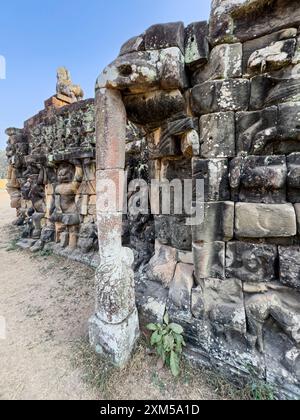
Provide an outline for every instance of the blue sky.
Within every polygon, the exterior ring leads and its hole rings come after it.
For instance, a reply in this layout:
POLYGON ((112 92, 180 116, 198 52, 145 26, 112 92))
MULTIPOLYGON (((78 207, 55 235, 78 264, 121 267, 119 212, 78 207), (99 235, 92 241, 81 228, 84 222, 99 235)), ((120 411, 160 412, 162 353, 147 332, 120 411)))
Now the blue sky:
POLYGON ((0 55, 5 56, 7 68, 5 80, 0 80, 0 149, 4 148, 6 143, 5 128, 9 126, 22 127, 22 122, 43 108, 43 101, 55 93, 56 69, 59 65, 68 67, 76 84, 81 84, 88 98, 94 96, 94 84, 97 76, 105 66, 113 60, 118 54, 121 44, 131 37, 139 34, 153 24, 182 20, 186 23, 208 19, 210 8, 210 0, 60 0, 3 0, 1 5, 0 22, 0 55))

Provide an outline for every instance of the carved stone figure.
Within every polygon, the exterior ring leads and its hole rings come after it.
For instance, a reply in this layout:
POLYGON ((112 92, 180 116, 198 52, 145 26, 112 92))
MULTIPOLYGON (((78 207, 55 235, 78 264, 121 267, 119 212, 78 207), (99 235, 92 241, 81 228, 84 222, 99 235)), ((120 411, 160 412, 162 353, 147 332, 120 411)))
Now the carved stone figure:
POLYGON ((57 94, 63 95, 68 97, 72 99, 73 101, 77 101, 83 99, 84 95, 84 93, 82 89, 79 85, 75 85, 73 84, 69 70, 64 67, 60 67, 57 71, 57 89, 56 87, 57 94))

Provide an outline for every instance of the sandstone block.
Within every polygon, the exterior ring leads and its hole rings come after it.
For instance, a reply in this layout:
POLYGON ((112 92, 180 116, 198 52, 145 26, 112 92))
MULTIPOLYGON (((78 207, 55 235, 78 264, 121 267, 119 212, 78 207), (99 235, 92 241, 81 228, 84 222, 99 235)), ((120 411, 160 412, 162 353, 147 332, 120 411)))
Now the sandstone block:
POLYGON ((258 38, 247 41, 243 44, 243 73, 247 73, 248 63, 249 59, 255 51, 261 50, 267 47, 276 42, 284 40, 291 38, 295 38, 297 34, 297 28, 287 28, 289 29, 284 29, 258 38))
POLYGON ((145 50, 159 50, 168 48, 173 47, 178 47, 184 53, 184 24, 181 22, 174 22, 176 23, 157 24, 150 27, 145 33, 145 50))
POLYGON ((214 158, 231 157, 235 156, 235 117, 234 112, 221 112, 202 116, 200 119, 200 135, 201 153, 201 157, 208 158, 214 158))
POLYGON ((191 312, 191 296, 192 290, 194 283, 194 277, 193 275, 194 269, 193 265, 178 263, 176 267, 174 278, 170 285, 169 296, 169 306, 172 310, 176 312, 177 310, 182 311, 188 314, 191 312))
POLYGON ((300 247, 279 247, 280 271, 280 281, 285 285, 293 288, 300 291, 300 247))
POLYGON ((237 279, 232 279, 224 281, 221 281, 217 279, 205 279, 203 283, 203 288, 205 313, 209 320, 211 321, 216 334, 218 335, 222 333, 228 336, 234 331, 242 335, 246 334, 247 327, 242 282, 237 279))
POLYGON ((245 79, 231 79, 227 80, 208 81, 199 85, 197 85, 192 89, 191 104, 193 112, 197 115, 216 112, 229 111, 246 111, 249 105, 250 89, 250 82, 245 79))
POLYGON ((124 96, 124 102, 129 119, 135 123, 143 125, 160 122, 170 118, 172 115, 185 112, 186 104, 183 96, 179 90, 176 90, 171 92, 159 91, 136 95, 124 96))
POLYGON ((117 89, 135 94, 141 93, 145 93, 150 90, 159 89, 167 89, 171 90, 178 89, 183 89, 187 84, 184 65, 184 55, 178 47, 174 46, 160 50, 153 50, 134 52, 120 56, 114 62, 107 66, 97 80, 96 85, 96 90, 106 88, 117 89))
POLYGON ((288 187, 288 200, 291 202, 296 203, 300 202, 300 153, 294 153, 287 157, 288 171, 287 183, 288 187))
MULTIPOLYGON (((228 179, 228 159, 205 159, 195 158, 192 159, 193 177, 194 183, 198 180, 204 180, 204 201, 225 201, 230 200, 229 184, 228 179)), ((202 198, 197 196, 195 190, 193 198, 199 200, 202 198)))
POLYGON ((276 70, 287 65, 291 63, 295 52, 296 43, 296 39, 289 39, 287 40, 275 42, 268 46, 262 49, 255 51, 250 57, 248 61, 248 69, 250 73, 263 72, 269 71, 276 70))
POLYGON ((236 210, 235 229, 237 237, 244 238, 257 238, 288 237, 295 236, 297 232, 296 217, 294 208, 292 204, 263 204, 241 203, 236 203, 236 210))
POLYGON ((197 226, 192 226, 193 238, 193 242, 204 242, 227 241, 231 240, 233 238, 234 222, 234 203, 229 201, 224 202, 210 202, 204 204, 204 220, 202 224, 197 226))
POLYGON ((210 54, 208 64, 202 68, 197 71, 193 76, 192 80, 194 85, 200 84, 209 80, 224 79, 238 78, 242 76, 242 54, 243 56, 242 44, 238 43, 234 44, 225 44, 214 47, 210 54))
POLYGON ((261 111, 245 112, 240 112, 236 114, 236 139, 237 153, 239 154, 243 153, 252 154, 266 154, 267 147, 270 140, 277 136, 277 114, 278 112, 277 107, 270 107, 261 111))
POLYGON ((239 157, 232 160, 230 164, 230 183, 234 201, 273 204, 286 203, 286 190, 287 168, 285 156, 248 156, 246 157, 239 157))
POLYGON ((225 242, 212 242, 210 243, 193 243, 194 262, 196 283, 201 286, 202 280, 208 278, 212 278, 225 279, 225 242))
POLYGON ((190 251, 192 247, 192 237, 191 226, 186 226, 186 218, 183 216, 178 216, 163 215, 159 216, 155 216, 155 229, 157 238, 162 244, 170 246, 177 249, 182 250, 190 251))
POLYGON ((208 25, 206 21, 201 22, 195 22, 189 25, 185 30, 185 62, 189 67, 194 68, 201 66, 207 62, 209 55, 208 30, 208 25))
POLYGON ((273 245, 255 244, 240 242, 230 242, 227 244, 226 257, 226 278, 237 278, 245 282, 266 282, 275 280, 276 276, 275 270, 275 266, 277 258, 277 247, 273 245))
POLYGON ((120 92, 111 90, 101 89, 96 93, 96 119, 97 153, 97 169, 123 169, 125 165, 125 149, 126 127, 126 112, 120 92))
POLYGON ((297 203, 293 206, 295 207, 297 222, 298 236, 300 233, 300 203, 297 203))
POLYGON ((163 245, 158 244, 156 247, 155 254, 148 264, 147 274, 150 280, 153 280, 163 284, 164 287, 169 287, 174 277, 176 267, 177 263, 176 254, 176 249, 163 245))

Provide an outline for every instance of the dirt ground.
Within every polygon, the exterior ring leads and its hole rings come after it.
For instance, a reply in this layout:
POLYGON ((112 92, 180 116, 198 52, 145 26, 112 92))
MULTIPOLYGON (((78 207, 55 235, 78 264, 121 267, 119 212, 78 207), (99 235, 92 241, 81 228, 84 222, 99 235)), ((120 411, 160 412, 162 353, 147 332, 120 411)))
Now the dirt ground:
POLYGON ((195 374, 193 369, 186 368, 179 379, 174 380, 166 370, 157 370, 156 357, 150 354, 143 344, 139 346, 129 366, 121 371, 113 369, 96 357, 89 347, 87 337, 87 320, 93 312, 93 285, 94 273, 88 267, 53 256, 34 255, 17 249, 13 240, 18 232, 11 225, 16 213, 9 208, 9 200, 6 193, 0 191, 0 315, 6 319, 6 340, 0 339, 0 399, 66 400, 125 399, 219 399, 222 392, 219 382, 214 382, 199 371, 195 374))

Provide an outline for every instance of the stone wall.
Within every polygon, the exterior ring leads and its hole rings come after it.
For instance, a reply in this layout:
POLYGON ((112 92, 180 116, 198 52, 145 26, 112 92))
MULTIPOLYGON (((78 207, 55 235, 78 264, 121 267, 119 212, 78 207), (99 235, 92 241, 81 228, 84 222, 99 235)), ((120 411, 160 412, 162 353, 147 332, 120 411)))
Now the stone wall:
MULTIPOLYGON (((148 180, 204 180, 204 222, 192 227, 186 224, 186 214, 158 214, 140 217, 130 215, 124 218, 123 242, 135 249, 135 270, 137 302, 142 325, 152 320, 161 321, 166 309, 173 319, 184 326, 190 354, 203 364, 214 367, 231 376, 242 379, 254 374, 277 387, 283 396, 296 397, 300 395, 300 197, 299 193, 300 183, 300 8, 298 0, 213 0, 210 23, 196 22, 185 28, 181 22, 154 26, 123 45, 119 56, 98 78, 96 88, 96 114, 99 118, 99 131, 107 133, 106 142, 112 138, 114 111, 111 92, 120 92, 128 119, 127 139, 136 138, 127 148, 127 171, 132 179, 138 174, 148 180), (109 119, 101 119, 101 112, 105 112, 109 119)), ((93 101, 84 101, 58 109, 51 107, 24 125, 24 130, 8 130, 10 136, 8 152, 11 160, 9 186, 13 205, 18 208, 19 219, 23 224, 25 213, 32 221, 30 236, 39 239, 35 247, 54 238, 76 254, 78 248, 91 260, 97 253, 95 221, 95 187, 93 101), (49 145, 58 143, 58 149, 49 145)), ((200 198, 194 193, 190 205, 200 198)), ((103 158, 104 148, 96 152, 103 158)))

